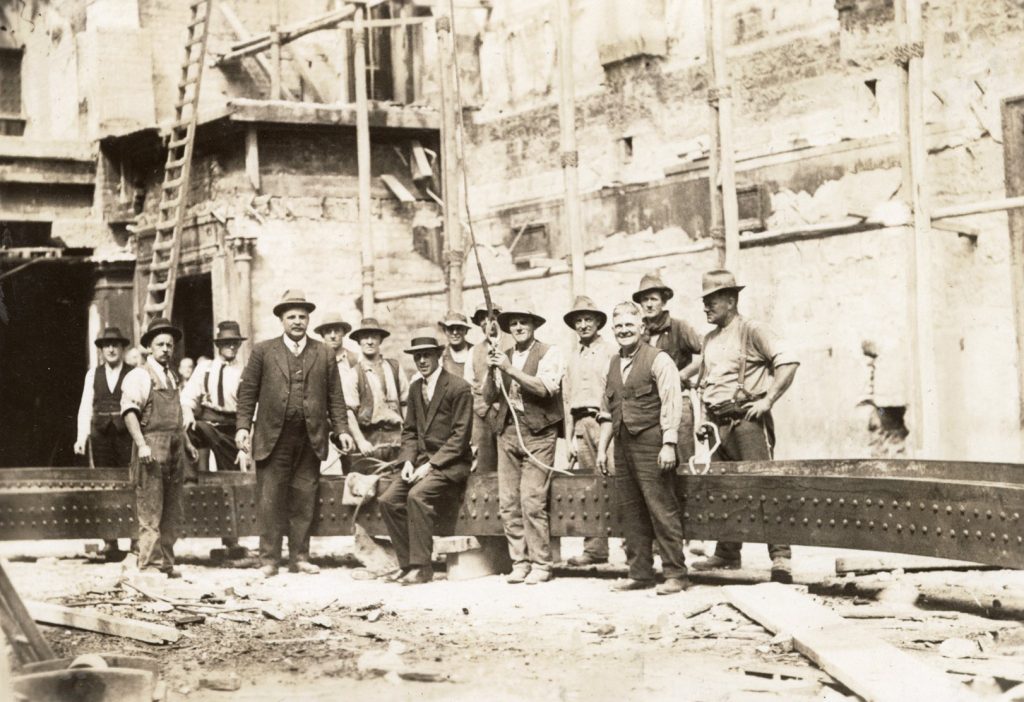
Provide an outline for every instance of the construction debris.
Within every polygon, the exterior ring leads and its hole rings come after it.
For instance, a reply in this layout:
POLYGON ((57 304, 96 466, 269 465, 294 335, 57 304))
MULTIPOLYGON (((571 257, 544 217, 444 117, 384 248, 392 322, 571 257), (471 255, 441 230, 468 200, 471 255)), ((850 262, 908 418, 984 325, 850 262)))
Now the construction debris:
POLYGON ((204 675, 199 682, 199 687, 213 690, 230 692, 239 690, 241 687, 241 680, 237 673, 232 672, 211 672, 204 675))
POLYGON ((32 617, 38 623, 63 626, 128 638, 155 644, 173 643, 179 640, 181 634, 176 628, 120 617, 49 603, 28 601, 26 606, 32 617))

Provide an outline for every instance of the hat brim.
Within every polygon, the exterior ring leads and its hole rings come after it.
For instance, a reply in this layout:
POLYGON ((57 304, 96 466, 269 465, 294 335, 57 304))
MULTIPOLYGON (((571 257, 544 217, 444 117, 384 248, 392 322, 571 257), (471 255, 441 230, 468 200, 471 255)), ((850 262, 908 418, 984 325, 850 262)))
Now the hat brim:
POLYGON ((563 319, 567 326, 574 329, 574 317, 579 314, 594 314, 598 319, 598 330, 602 329, 607 324, 607 315, 603 311, 592 309, 579 309, 575 310, 572 310, 564 315, 563 319))
POLYGON ((404 353, 411 355, 426 351, 435 351, 441 354, 444 350, 444 346, 438 345, 415 345, 403 350, 404 353))
MULTIPOLYGON (((480 310, 475 312, 471 318, 472 323, 478 326, 482 326, 483 320, 488 316, 486 310, 480 310)), ((496 318, 500 313, 495 313, 496 318)))
POLYGON ((699 298, 703 299, 717 292, 725 290, 734 290, 738 292, 744 289, 747 286, 739 285, 728 285, 724 286, 719 286, 703 292, 699 298))
POLYGON ((241 336, 235 336, 233 337, 226 337, 216 338, 212 341, 216 345, 224 343, 235 342, 239 342, 247 340, 247 337, 241 336))
POLYGON ((353 340, 358 342, 362 337, 371 334, 377 334, 384 338, 391 336, 390 332, 379 328, 362 328, 351 332, 349 336, 353 340))
POLYGON ((508 311, 497 314, 497 318, 498 324, 502 331, 509 333, 509 320, 513 317, 528 317, 534 320, 536 329, 542 326, 547 320, 534 313, 519 311, 508 311))
POLYGON ((148 347, 153 339, 157 336, 163 334, 170 334, 175 341, 180 341, 183 335, 181 330, 172 326, 168 326, 164 327, 159 327, 148 331, 141 337, 140 342, 143 347, 148 347))
POLYGON ((316 304, 309 302, 304 302, 297 301, 293 302, 283 302, 278 304, 273 308, 273 312, 276 317, 280 317, 283 313, 285 311, 292 308, 301 308, 310 313, 316 309, 316 304))
POLYGON ((348 335, 352 330, 352 325, 346 322, 336 322, 332 323, 322 324, 314 328, 314 332, 323 337, 324 332, 332 328, 341 327, 343 335, 348 335))
POLYGON ((437 323, 442 327, 446 329, 454 327, 458 327, 463 328, 467 330, 471 328, 471 326, 469 323, 458 320, 442 320, 437 323))
POLYGON ((104 338, 99 338, 94 341, 94 345, 98 348, 111 343, 116 343, 126 347, 131 343, 129 339, 122 337, 106 337, 104 338))
POLYGON ((640 303, 643 296, 648 293, 656 291, 662 293, 666 302, 674 297, 674 291, 670 288, 666 286, 656 286, 639 290, 633 294, 632 298, 634 302, 640 303))

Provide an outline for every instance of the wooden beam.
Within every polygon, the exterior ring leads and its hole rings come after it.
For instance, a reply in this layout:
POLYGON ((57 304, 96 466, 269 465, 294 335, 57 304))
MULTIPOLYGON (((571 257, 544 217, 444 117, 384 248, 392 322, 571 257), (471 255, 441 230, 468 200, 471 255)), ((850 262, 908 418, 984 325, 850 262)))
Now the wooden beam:
POLYGON ((23 662, 34 662, 52 659, 56 656, 43 637, 17 591, 10 580, 6 570, 7 564, 6 560, 0 559, 0 618, 3 622, 3 630, 11 639, 10 643, 22 657, 23 662), (19 636, 24 638, 23 642, 19 641, 19 636))
POLYGON ((409 203, 416 202, 416 199, 410 191, 394 176, 389 174, 384 174, 379 177, 385 185, 395 196, 398 200, 404 203, 409 203))
POLYGON ((109 615, 77 608, 73 608, 55 604, 29 601, 25 605, 35 621, 44 624, 63 626, 133 639, 149 643, 159 644, 176 642, 180 637, 180 633, 176 628, 109 615))
POLYGON ((734 273, 739 273, 739 226, 735 179, 734 139, 732 121, 732 97, 725 52, 725 40, 726 2, 705 0, 704 7, 709 73, 709 101, 712 106, 717 127, 718 157, 716 178, 710 181, 710 187, 720 193, 724 231, 724 266, 734 273))
MULTIPOLYGON (((1024 430, 1024 211, 1016 208, 1008 211, 1009 237, 1009 257, 1015 338, 1017 350, 1017 362, 1016 375, 1018 382, 1018 426, 1024 430)), ((1024 202, 1024 178, 1024 98, 1004 100, 1002 106, 1002 132, 1004 140, 1004 167, 1006 192, 1009 201, 1024 202)), ((1024 454, 1024 444, 1018 448, 1019 454, 1024 454)), ((1020 439, 1024 442, 1024 431, 1020 439)))
POLYGON ((293 44, 281 49, 292 58, 292 62, 303 81, 313 94, 313 96, 319 103, 327 103, 326 93, 320 87, 315 76, 307 63, 305 51, 298 44, 293 44))
MULTIPOLYGON (((354 14, 355 8, 351 6, 343 8, 291 26, 279 29, 280 43, 286 44, 300 37, 321 30, 331 28, 354 14)), ((238 59, 270 49, 271 45, 271 36, 269 32, 254 36, 249 39, 234 43, 228 52, 215 59, 211 64, 215 67, 225 62, 238 59)))
POLYGON ((464 212, 461 163, 459 159, 457 133, 460 107, 454 81, 454 39, 451 19, 446 6, 438 6, 435 10, 437 17, 436 25, 441 109, 441 151, 443 214, 446 251, 446 262, 447 308, 460 311, 463 307, 463 263, 464 259, 462 226, 461 217, 464 212))
POLYGON ((858 575, 892 571, 898 569, 907 572, 922 572, 940 570, 967 570, 982 569, 987 567, 980 564, 963 561, 950 560, 899 554, 901 555, 879 555, 841 557, 835 558, 835 572, 840 575, 851 573, 858 575))
MULTIPOLYGON (((229 5, 224 2, 219 2, 217 6, 232 32, 238 40, 252 40, 251 34, 233 11, 229 5)), ((267 79, 271 79, 271 69, 269 64, 265 58, 255 53, 252 57, 267 79)), ((296 96, 286 87, 282 86, 284 96, 288 99, 295 99, 296 96)))
POLYGON ((724 590, 729 603, 773 633, 792 636, 795 648, 830 675, 869 702, 935 702, 939 700, 965 700, 974 698, 966 688, 946 677, 941 670, 933 668, 882 640, 797 591, 775 582, 751 586, 726 586, 724 590))
MULTIPOLYGON (((357 106, 299 102, 258 100, 238 98, 227 102, 227 118, 236 122, 260 122, 286 124, 355 126, 357 122, 357 106)), ((428 109, 410 109, 375 103, 368 111, 369 126, 428 131, 437 131, 440 127, 439 115, 436 111, 428 109)))
POLYGON ((246 127, 245 143, 245 171, 251 186, 258 195, 261 191, 261 182, 258 141, 258 128, 254 125, 250 125, 246 127))
POLYGON ((563 196, 564 218, 570 244, 571 281, 570 292, 573 297, 586 294, 585 248, 583 238, 583 228, 579 188, 578 164, 579 158, 575 127, 576 111, 573 51, 572 16, 570 0, 557 0, 558 36, 557 53, 560 73, 559 90, 559 114, 561 149, 560 157, 563 176, 563 196))
POLYGON ((374 265, 374 245, 372 231, 370 209, 371 205, 370 190, 371 159, 366 74, 366 31, 361 27, 365 10, 361 6, 355 10, 354 53, 357 141, 358 183, 358 216, 360 239, 362 278, 362 314, 364 318, 373 316, 375 300, 374 265))
POLYGON ((1011 210, 1024 208, 1024 196, 1018 196, 961 205, 953 205, 935 208, 932 212, 932 220, 942 219, 1011 210))

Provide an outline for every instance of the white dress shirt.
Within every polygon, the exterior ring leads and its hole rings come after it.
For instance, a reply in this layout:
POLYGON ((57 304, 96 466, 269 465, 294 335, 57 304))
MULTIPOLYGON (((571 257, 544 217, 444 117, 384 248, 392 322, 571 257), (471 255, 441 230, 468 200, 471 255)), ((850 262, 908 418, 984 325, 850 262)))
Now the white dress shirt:
POLYGON ((121 411, 122 415, 131 410, 137 411, 140 415, 149 399, 152 388, 152 379, 147 369, 152 370, 160 382, 163 388, 173 388, 177 387, 174 377, 168 370, 155 361, 151 354, 143 366, 136 367, 127 374, 122 384, 121 411))
POLYGON ((240 381, 242 370, 237 359, 227 363, 221 357, 212 361, 204 362, 197 367, 182 390, 181 397, 182 406, 195 412, 204 407, 227 413, 235 413, 237 409, 237 392, 240 381), (218 404, 218 389, 221 373, 223 373, 223 405, 218 404))
MULTIPOLYGON (((560 389, 565 370, 564 356, 556 346, 550 346, 539 362, 536 376, 543 384, 549 395, 555 395, 560 389)), ((520 385, 514 379, 510 381, 509 394, 511 407, 521 413, 525 412, 520 385)), ((536 341, 533 341, 523 352, 513 348, 511 359, 512 367, 522 370, 536 341)))
POLYGON ((424 379, 423 390, 425 403, 429 404, 433 397, 440 374, 442 370, 440 364, 431 375, 424 379))
MULTIPOLYGON (((77 443, 84 442, 90 433, 95 392, 94 384, 95 380, 95 374, 98 368, 94 367, 88 370, 85 376, 84 386, 77 418, 77 443)), ((116 387, 118 378, 124 362, 120 362, 112 368, 106 363, 101 364, 105 374, 108 389, 112 394, 116 387)))
POLYGON ((295 355, 299 355, 305 349, 308 337, 304 336, 298 342, 292 339, 285 333, 282 338, 287 349, 295 355))

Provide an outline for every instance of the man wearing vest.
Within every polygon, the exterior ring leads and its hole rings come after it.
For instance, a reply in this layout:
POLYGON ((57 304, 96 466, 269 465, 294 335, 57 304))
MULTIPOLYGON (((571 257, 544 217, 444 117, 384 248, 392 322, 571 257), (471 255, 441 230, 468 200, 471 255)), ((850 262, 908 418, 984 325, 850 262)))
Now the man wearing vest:
MULTIPOLYGON (((567 359, 563 397, 567 439, 570 459, 576 458, 581 470, 590 473, 597 473, 596 457, 600 431, 598 419, 604 395, 610 360, 616 356, 616 347, 600 336, 600 330, 606 325, 607 317, 588 296, 578 296, 572 309, 563 317, 566 324, 576 332, 578 339, 567 359)), ((608 562, 608 540, 604 537, 585 538, 583 554, 567 560, 570 566, 579 567, 608 562)))
MULTIPOLYGON (((121 416, 120 408, 123 380, 131 369, 123 360, 124 350, 130 343, 117 327, 107 327, 94 342, 102 357, 101 365, 90 369, 86 373, 78 415, 76 441, 73 448, 77 455, 86 455, 88 441, 92 456, 92 465, 99 467, 125 468, 130 464, 132 441, 121 416)), ((117 553, 119 549, 116 538, 104 541, 103 552, 109 554, 117 553)))
POLYGON ((473 346, 465 368, 464 379, 471 384, 474 402, 474 413, 472 437, 471 442, 475 452, 474 470, 493 471, 497 469, 497 437, 487 418, 489 410, 497 411, 497 404, 491 405, 484 401, 483 389, 491 371, 488 361, 488 353, 493 345, 503 353, 512 347, 512 340, 500 330, 495 317, 502 311, 499 305, 494 305, 491 319, 487 314, 486 303, 480 303, 472 316, 472 322, 480 327, 485 337, 484 341, 473 346))
POLYGON ((431 565, 432 544, 438 506, 456 497, 469 475, 472 457, 469 443, 472 423, 472 394, 468 383, 442 368, 439 361, 443 348, 434 337, 434 329, 424 329, 416 333, 406 353, 413 356, 419 376, 411 385, 409 403, 402 434, 402 447, 398 459, 402 469, 400 478, 394 480, 379 498, 380 509, 396 552, 400 568, 385 579, 407 585, 429 582, 434 577, 431 565))
POLYGON ((499 327, 512 336, 515 347, 504 353, 493 347, 488 356, 488 364, 501 372, 484 383, 484 400, 489 406, 498 403, 488 416, 498 437, 498 464, 499 508, 513 566, 508 582, 534 584, 550 581, 552 564, 548 504, 551 472, 544 467, 553 465, 557 438, 562 429, 563 411, 560 389, 564 373, 564 361, 559 349, 535 340, 534 331, 546 321, 532 311, 520 309, 501 312, 498 316, 499 327))
MULTIPOLYGON (((349 410, 349 423, 359 454, 385 461, 394 460, 400 448, 404 409, 408 395, 408 381, 396 360, 382 357, 380 344, 391 334, 372 318, 367 318, 349 336, 360 345, 361 355, 349 384, 345 389, 349 410)), ((375 466, 368 463, 360 463, 357 456, 353 458, 353 470, 360 472, 373 472, 375 466)))
POLYGON ((450 310, 439 323, 444 332, 448 342, 444 349, 441 359, 441 365, 447 372, 460 378, 464 378, 466 366, 472 351, 473 346, 467 342, 466 336, 470 327, 466 316, 460 312, 450 310))
POLYGON ((282 323, 283 335, 256 344, 242 374, 238 392, 235 442, 238 449, 249 453, 256 462, 261 573, 265 577, 276 576, 281 557, 283 533, 287 531, 289 547, 289 572, 313 574, 320 570, 309 561, 309 536, 313 522, 320 464, 327 456, 327 444, 332 441, 343 453, 352 450, 354 444, 348 432, 347 411, 340 377, 334 355, 326 345, 306 335, 310 314, 316 307, 298 290, 288 290, 273 311, 282 323))
POLYGON ((151 352, 143 366, 132 369, 125 378, 122 387, 121 410, 124 421, 134 443, 130 473, 136 487, 139 552, 138 566, 140 570, 157 570, 171 577, 180 577, 180 572, 174 568, 174 546, 182 513, 182 488, 185 460, 196 460, 196 451, 185 433, 179 389, 181 381, 170 365, 175 343, 181 339, 183 333, 164 318, 156 318, 149 325, 140 342, 151 352))
MULTIPOLYGON (((702 295, 708 322, 717 327, 705 337, 698 384, 708 416, 719 428, 721 445, 712 458, 719 461, 771 460, 775 442, 773 421, 770 410, 792 384, 799 362, 789 349, 765 326, 741 316, 737 311, 740 287, 729 271, 715 270, 704 274, 702 295)), ((722 568, 739 568, 742 543, 718 541, 714 555, 693 565, 694 570, 708 570, 722 568)), ((792 583, 790 546, 769 544, 768 549, 772 560, 771 581, 792 583)))
POLYGON ((648 588, 654 586, 652 539, 657 541, 666 581, 656 588, 659 595, 675 594, 687 588, 681 506, 677 491, 674 470, 677 464, 676 444, 682 400, 678 373, 670 355, 642 342, 644 327, 640 308, 635 303, 622 302, 613 311, 613 329, 620 352, 610 361, 602 411, 602 426, 596 464, 608 476, 608 449, 613 437, 615 441, 615 471, 614 480, 617 509, 625 524, 629 578, 614 584, 613 589, 621 591, 648 588))
MULTIPOLYGON (((349 389, 355 385, 354 374, 358 359, 357 354, 344 347, 344 339, 352 329, 352 325, 345 321, 339 313, 329 313, 321 323, 315 327, 314 332, 319 335, 333 353, 346 395, 346 403, 350 402, 349 389)), ((345 472, 350 460, 348 456, 342 456, 332 444, 328 448, 328 456, 321 466, 321 474, 340 474, 345 472)), ((350 420, 350 427, 355 424, 350 420)))

